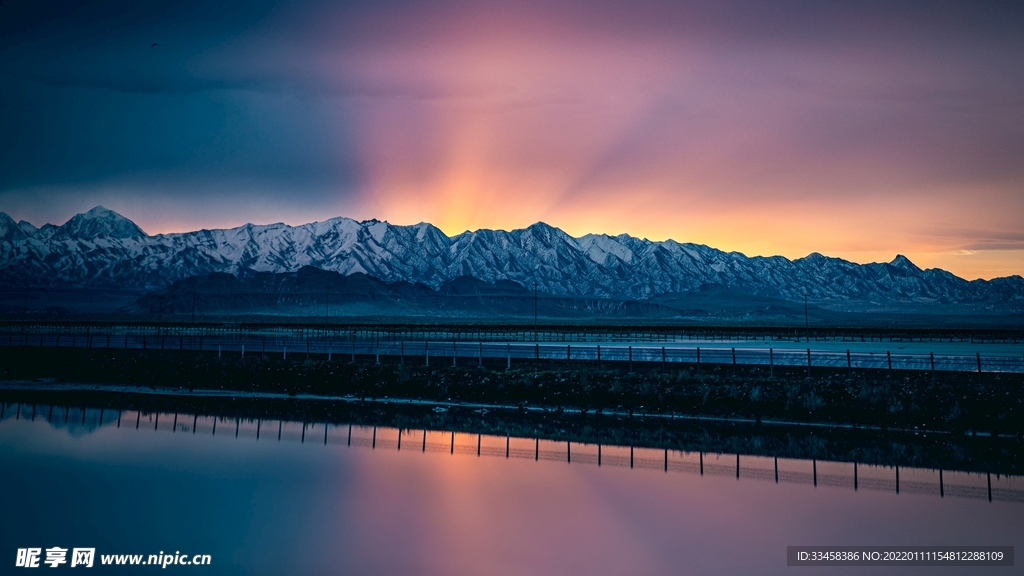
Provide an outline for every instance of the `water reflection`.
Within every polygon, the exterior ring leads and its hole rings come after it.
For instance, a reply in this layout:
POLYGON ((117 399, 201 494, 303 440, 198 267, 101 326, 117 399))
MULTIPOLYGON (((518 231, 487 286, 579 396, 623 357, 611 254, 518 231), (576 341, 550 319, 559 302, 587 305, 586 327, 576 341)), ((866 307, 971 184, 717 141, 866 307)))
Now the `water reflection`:
MULTIPOLYGON (((680 450, 533 437, 343 421, 213 415, 197 411, 79 408, 47 404, 7 403, 0 407, 0 494, 5 495, 0 533, 0 562, 9 562, 17 547, 96 546, 97 553, 152 554, 169 550, 212 555, 212 574, 709 574, 792 574, 785 557, 787 545, 914 545, 967 544, 1024 545, 1023 487, 1021 477, 727 453, 680 450)), ((928 568, 880 568, 876 574, 925 574, 928 568)), ((834 573, 834 569, 801 568, 801 574, 834 573)), ((949 568, 944 574, 970 574, 971 568, 949 568)), ((128 571, 96 566, 97 573, 128 571)), ((992 574, 1011 573, 1013 569, 989 568, 992 574)))
POLYGON ((855 491, 870 490, 1011 502, 1024 503, 1024 477, 1012 475, 784 458, 743 454, 711 453, 600 444, 441 430, 415 430, 347 423, 304 422, 279 419, 235 418, 207 415, 14 403, 0 403, 0 419, 43 421, 74 436, 89 434, 102 427, 139 431, 191 434, 205 436, 232 436, 243 440, 333 444, 375 450, 411 451, 564 462, 584 466, 635 468, 718 477, 817 486, 846 487, 855 491))

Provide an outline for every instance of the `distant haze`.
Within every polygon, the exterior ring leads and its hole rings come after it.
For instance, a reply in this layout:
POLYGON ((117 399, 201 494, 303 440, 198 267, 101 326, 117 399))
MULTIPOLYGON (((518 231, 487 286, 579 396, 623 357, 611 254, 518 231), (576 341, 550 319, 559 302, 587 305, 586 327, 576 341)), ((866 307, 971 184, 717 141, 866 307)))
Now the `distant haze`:
POLYGON ((899 252, 923 267, 941 267, 967 279, 1024 274, 1024 8, 1014 3, 872 2, 861 3, 520 0, 513 2, 436 1, 55 3, 14 0, 0 5, 0 211, 36 224, 61 223, 99 203, 128 215, 149 234, 283 221, 294 225, 341 215, 404 224, 431 222, 450 235, 481 228, 512 230, 542 220, 577 237, 592 232, 694 242, 755 255, 802 257, 814 251, 858 262, 888 262, 899 252))

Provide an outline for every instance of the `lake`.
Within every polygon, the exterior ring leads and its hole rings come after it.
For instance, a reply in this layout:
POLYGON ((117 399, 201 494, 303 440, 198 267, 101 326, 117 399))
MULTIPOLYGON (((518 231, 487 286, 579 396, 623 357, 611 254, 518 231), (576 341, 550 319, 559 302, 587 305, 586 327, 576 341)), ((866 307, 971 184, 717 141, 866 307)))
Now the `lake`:
MULTIPOLYGON (((435 430, 401 430, 392 426, 332 424, 5 403, 0 428, 0 492, 3 496, 1 573, 22 571, 13 567, 17 548, 60 548, 95 547, 97 572, 132 573, 129 566, 101 566, 100 555, 210 555, 210 566, 167 566, 171 572, 219 574, 782 574, 851 573, 851 568, 786 567, 786 546, 804 545, 1024 545, 1024 480, 1016 476, 918 469, 886 467, 834 462, 609 446, 435 430)), ((886 567, 861 569, 876 574, 931 574, 934 567, 886 567)), ((977 573, 977 567, 949 567, 942 574, 977 573)), ((989 567, 984 573, 1016 573, 1014 567, 989 567)))

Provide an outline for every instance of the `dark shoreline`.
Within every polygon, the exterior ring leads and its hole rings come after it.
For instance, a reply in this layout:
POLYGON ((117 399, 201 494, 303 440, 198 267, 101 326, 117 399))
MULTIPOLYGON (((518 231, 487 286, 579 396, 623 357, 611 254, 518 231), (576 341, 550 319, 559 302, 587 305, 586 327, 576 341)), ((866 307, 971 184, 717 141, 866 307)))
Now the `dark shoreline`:
POLYGON ((504 360, 473 367, 432 366, 394 361, 376 364, 373 357, 358 357, 354 362, 296 355, 292 359, 230 356, 210 352, 32 348, 0 348, 0 367, 4 381, 29 380, 120 386, 118 391, 13 389, 0 385, 0 401, 207 414, 236 418, 279 418, 533 437, 586 443, 770 456, 1024 475, 1024 448, 1021 444, 1024 376, 1009 374, 971 374, 856 370, 816 369, 811 379, 803 369, 776 369, 773 378, 762 368, 710 366, 699 372, 636 363, 633 373, 620 366, 599 367, 555 361, 519 361, 506 371, 504 360), (421 400, 424 404, 399 403, 392 399, 421 400), (201 396, 203 390, 217 392, 221 397, 201 396), (489 405, 485 415, 479 407, 458 404, 489 405), (174 389, 174 394, 164 394, 154 388, 174 389), (435 412, 437 402, 449 407, 435 412), (343 401, 322 398, 347 396, 343 401))
POLYGON ((386 398, 539 407, 597 412, 672 414, 755 421, 767 420, 967 434, 982 432, 992 435, 1020 436, 1024 431, 1024 374, 899 371, 816 368, 809 378, 806 369, 775 367, 773 375, 764 367, 713 365, 700 369, 635 362, 632 373, 623 366, 547 360, 516 360, 508 370, 505 359, 484 359, 482 366, 427 366, 411 357, 403 364, 394 358, 358 356, 352 363, 347 355, 330 362, 324 356, 295 354, 291 358, 229 355, 212 352, 70 348, 0 348, 0 378, 7 380, 49 379, 56 382, 160 387, 365 398, 386 398))

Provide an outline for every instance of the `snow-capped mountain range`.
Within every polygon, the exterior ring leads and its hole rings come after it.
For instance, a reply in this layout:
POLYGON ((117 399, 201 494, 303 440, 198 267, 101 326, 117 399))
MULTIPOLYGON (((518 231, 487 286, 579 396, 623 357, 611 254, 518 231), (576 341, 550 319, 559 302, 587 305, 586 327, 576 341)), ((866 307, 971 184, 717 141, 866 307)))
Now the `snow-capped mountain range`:
POLYGON ((305 265, 346 274, 361 272, 385 281, 419 282, 435 288, 462 275, 486 281, 512 280, 528 288, 559 295, 641 300, 665 293, 688 292, 713 283, 755 294, 801 301, 806 293, 813 301, 841 306, 843 302, 986 304, 1024 308, 1024 277, 968 281, 940 269, 921 270, 902 255, 887 263, 858 264, 817 254, 793 260, 782 257, 750 257, 697 244, 672 241, 656 242, 625 235, 590 234, 577 238, 543 223, 512 231, 480 230, 450 237, 429 223, 401 226, 375 220, 360 222, 343 217, 297 226, 273 224, 150 236, 125 217, 99 206, 58 226, 48 224, 38 228, 0 212, 0 281, 9 287, 44 286, 113 287, 155 291, 190 276, 221 272, 294 272, 305 265))

